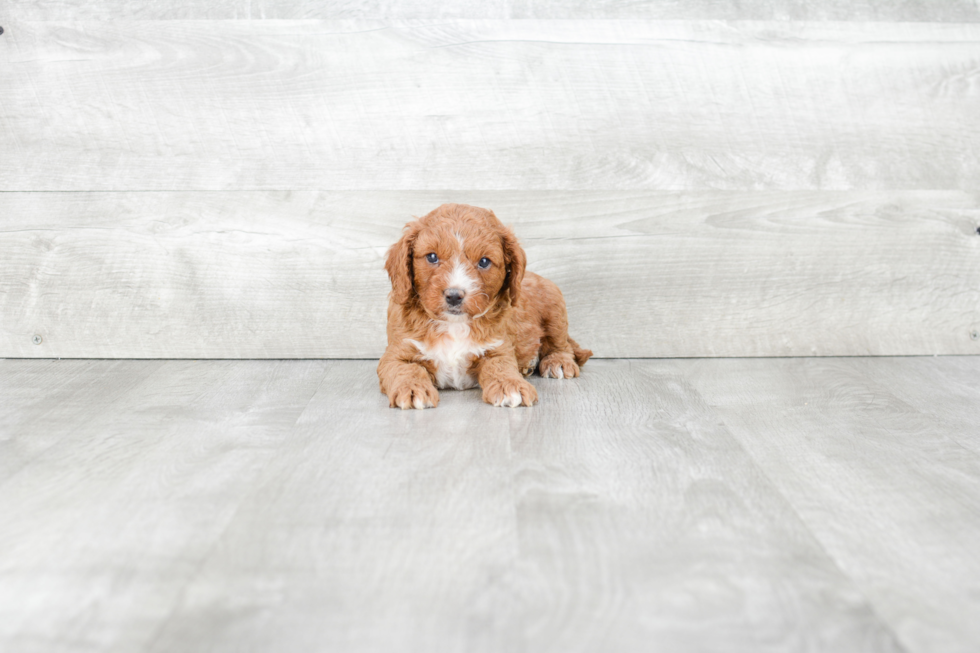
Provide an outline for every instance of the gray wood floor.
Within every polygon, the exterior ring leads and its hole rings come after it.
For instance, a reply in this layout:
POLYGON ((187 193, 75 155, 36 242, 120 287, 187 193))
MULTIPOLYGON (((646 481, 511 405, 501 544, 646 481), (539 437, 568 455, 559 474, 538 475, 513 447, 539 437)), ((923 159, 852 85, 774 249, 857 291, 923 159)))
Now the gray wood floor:
POLYGON ((0 651, 651 651, 977 651, 980 632, 980 357, 666 360, 595 360, 577 382, 534 379, 542 401, 533 409, 495 409, 482 404, 476 391, 443 393, 439 409, 407 413, 390 409, 377 389, 373 361, 204 361, 0 360, 0 651))

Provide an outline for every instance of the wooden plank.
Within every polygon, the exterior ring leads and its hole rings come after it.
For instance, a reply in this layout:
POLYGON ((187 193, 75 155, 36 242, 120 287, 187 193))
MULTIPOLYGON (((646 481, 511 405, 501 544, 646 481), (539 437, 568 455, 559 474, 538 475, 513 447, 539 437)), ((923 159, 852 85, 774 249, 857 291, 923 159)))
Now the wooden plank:
MULTIPOLYGON (((943 419, 920 412, 894 396, 890 389, 894 376, 874 361, 852 362, 848 359, 783 359, 775 360, 729 360, 676 362, 674 368, 688 377, 793 507, 845 574, 853 578, 908 651, 975 651, 980 640, 980 626, 975 617, 980 609, 980 567, 975 550, 980 537, 980 455, 960 443, 965 435, 943 419)), ((891 365, 895 376, 903 376, 904 364, 891 365)))
POLYGON ((910 2, 896 2, 889 0, 822 0, 816 3, 808 0, 754 0, 734 2, 717 2, 710 0, 646 0, 642 2, 624 2, 619 0, 509 0, 507 10, 512 18, 674 19, 836 21, 915 21, 938 22, 980 22, 980 6, 968 0, 914 0, 910 2))
POLYGON ((980 356, 965 357, 929 357, 906 359, 857 359, 848 362, 853 368, 887 386, 890 394, 916 411, 926 414, 937 421, 945 433, 963 447, 980 455, 980 356))
POLYGON ((649 361, 596 361, 577 382, 535 384, 552 392, 542 394, 541 404, 515 423, 513 449, 521 559, 515 579, 527 623, 528 651, 672 651, 901 650, 859 591, 825 553, 796 514, 705 403, 668 364, 649 361))
POLYGON ((542 402, 533 409, 496 409, 482 404, 477 391, 445 391, 436 411, 388 410, 369 361, 169 361, 126 401, 92 402, 90 424, 49 450, 0 490, 0 648, 19 651, 132 650, 285 651, 625 651, 770 650, 899 651, 895 639, 851 581, 834 565, 791 508, 704 402, 665 362, 599 361, 575 383, 534 378, 542 402))
MULTIPOLYGON (((165 362, 139 389, 116 400, 110 395, 90 401, 87 418, 0 487, 0 649, 12 651, 142 651, 179 599, 181 591, 231 519, 250 486, 279 447, 288 445, 290 430, 323 377, 323 362, 290 362, 229 361, 192 362, 165 362)), ((118 382, 147 365, 143 360, 104 364, 118 382)), ((21 436, 45 436, 29 428, 21 436)))
POLYGON ((522 614, 508 590, 517 549, 509 450, 509 427, 515 413, 483 405, 477 392, 445 392, 438 410, 404 412, 390 409, 379 391, 373 362, 335 361, 282 451, 251 489, 166 622, 159 629, 148 651, 176 651, 191 648, 212 651, 336 650, 341 651, 523 651, 522 614))
POLYGON ((8 22, 0 43, 0 190, 461 189, 674 189, 787 190, 810 189, 975 189, 980 170, 975 71, 980 64, 980 24, 743 22, 550 20, 322 21, 156 21, 8 22))
POLYGON ((0 486, 49 448, 71 434, 85 428, 88 422, 101 415, 92 406, 114 406, 129 395, 138 395, 143 383, 162 365, 162 361, 56 361, 52 360, 20 361, 0 360, 0 486))
POLYGON ((651 357, 980 353, 980 342, 969 336, 980 324, 979 206, 977 196, 958 192, 507 192, 401 192, 0 193, 0 214, 6 218, 0 241, 0 356, 25 357, 373 358, 383 352, 387 280, 382 265, 384 252, 397 238, 405 221, 450 200, 491 207, 504 222, 513 224, 528 253, 529 268, 555 280, 565 292, 573 335, 601 357, 651 357))
MULTIPOLYGON (((88 650, 209 651, 349 650, 586 651, 820 650, 971 651, 980 639, 974 619, 978 570, 974 549, 980 527, 980 456, 958 445, 955 418, 964 406, 919 413, 891 392, 901 379, 923 379, 923 360, 745 359, 716 361, 594 361, 574 383, 533 378, 542 400, 534 409, 495 409, 482 404, 476 391, 445 391, 438 410, 391 411, 377 388, 371 361, 169 361, 162 364, 133 392, 120 397, 94 393, 77 431, 62 425, 66 435, 0 488, 0 649, 29 653, 88 650)), ((101 365, 108 381, 134 377, 147 361, 10 361, 0 363, 0 384, 18 375, 41 387, 63 387, 101 365)), ((934 360, 937 391, 974 386, 975 358, 934 360)), ((8 415, 39 413, 35 396, 21 392, 2 405, 8 415)), ((41 435, 18 417, 18 435, 41 435)))
POLYGON ((437 3, 415 0, 360 2, 333 0, 329 2, 305 0, 219 0, 191 2, 180 0, 154 0, 146 3, 129 0, 100 0, 96 2, 72 3, 61 0, 8 0, 5 15, 21 20, 210 19, 339 19, 558 18, 627 19, 786 20, 980 22, 980 7, 971 0, 923 0, 896 2, 889 0, 825 0, 815 3, 804 0, 745 0, 735 3, 721 3, 711 0, 662 0, 638 2, 624 2, 617 0, 507 0, 459 0, 437 3))

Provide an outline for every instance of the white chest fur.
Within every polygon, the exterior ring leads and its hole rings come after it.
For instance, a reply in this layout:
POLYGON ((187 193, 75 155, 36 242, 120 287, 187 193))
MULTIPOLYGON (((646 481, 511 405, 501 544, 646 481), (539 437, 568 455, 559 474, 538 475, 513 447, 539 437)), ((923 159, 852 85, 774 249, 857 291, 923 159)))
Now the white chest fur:
POLYGON ((468 372, 473 359, 500 345, 501 341, 480 343, 472 340, 470 325, 463 323, 449 323, 443 322, 438 325, 439 336, 427 344, 409 339, 408 341, 416 347, 424 359, 436 364, 436 381, 439 388, 469 389, 477 385, 477 379, 468 372))

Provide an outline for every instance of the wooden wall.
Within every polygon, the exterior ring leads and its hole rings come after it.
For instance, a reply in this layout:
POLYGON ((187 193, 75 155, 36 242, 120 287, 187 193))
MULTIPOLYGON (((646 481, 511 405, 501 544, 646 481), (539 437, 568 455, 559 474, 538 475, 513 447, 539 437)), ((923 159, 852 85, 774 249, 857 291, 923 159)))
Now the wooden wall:
POLYGON ((486 206, 515 227, 529 254, 529 267, 558 281, 568 298, 573 335, 600 356, 746 356, 980 353, 980 3, 968 0, 922 2, 762 0, 746 2, 457 2, 433 10, 430 2, 311 3, 298 0, 183 2, 8 0, 0 10, 0 357, 376 357, 383 349, 387 284, 381 259, 405 221, 449 200, 486 206))

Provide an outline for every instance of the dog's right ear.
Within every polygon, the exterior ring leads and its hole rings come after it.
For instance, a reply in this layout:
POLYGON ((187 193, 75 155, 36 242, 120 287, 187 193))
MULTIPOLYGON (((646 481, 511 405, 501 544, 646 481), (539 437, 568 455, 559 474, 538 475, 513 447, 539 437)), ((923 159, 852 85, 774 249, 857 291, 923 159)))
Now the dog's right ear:
POLYGON ((413 253, 415 241, 420 230, 420 225, 417 220, 406 224, 402 238, 388 250, 385 264, 385 268, 391 281, 392 287, 391 297, 396 303, 405 304, 411 299, 415 292, 414 285, 413 253))
POLYGON ((513 232, 510 228, 500 225, 500 233, 504 254, 507 274, 504 288, 508 291, 510 299, 512 305, 517 305, 521 296, 522 282, 525 275, 526 261, 526 255, 513 232))

